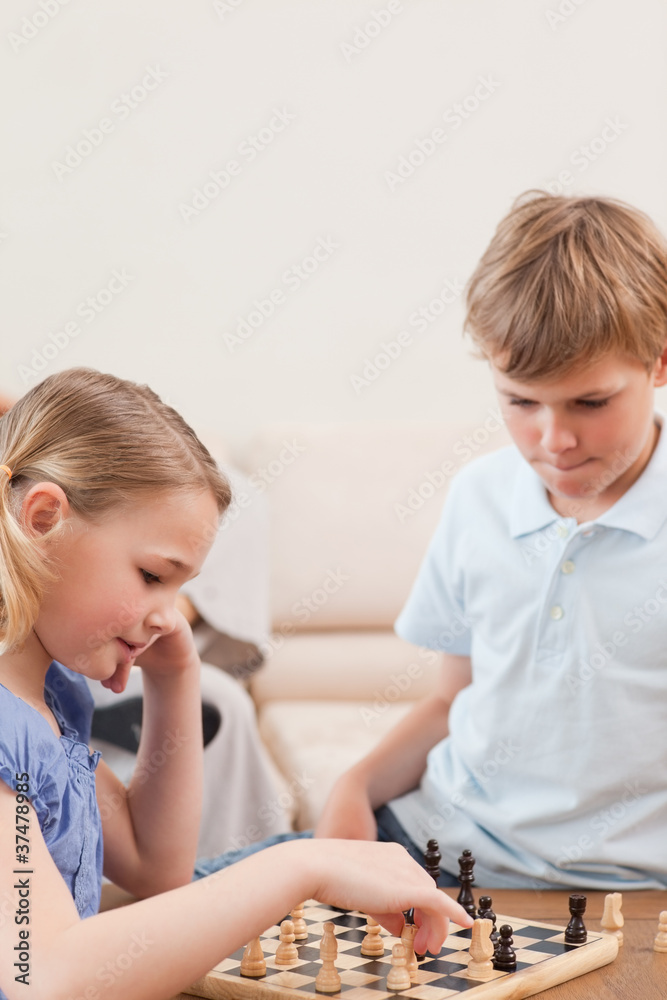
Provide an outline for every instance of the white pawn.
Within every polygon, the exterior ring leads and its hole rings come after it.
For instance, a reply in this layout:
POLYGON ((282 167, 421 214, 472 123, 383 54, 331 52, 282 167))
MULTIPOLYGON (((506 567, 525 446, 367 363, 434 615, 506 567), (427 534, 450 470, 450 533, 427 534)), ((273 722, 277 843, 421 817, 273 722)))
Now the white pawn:
POLYGON ((654 942, 653 951, 660 953, 667 953, 667 910, 660 912, 659 919, 659 929, 654 942))
POLYGON ((241 963, 240 970, 240 975, 248 977, 256 978, 266 976, 266 963, 262 950, 260 938, 256 937, 246 947, 241 963))
POLYGON ((320 945, 320 956, 322 963, 322 967, 318 973, 315 982, 316 991, 327 993, 336 993, 340 991, 341 985, 341 978, 334 965, 338 950, 337 942, 335 936, 333 922, 325 922, 320 945))
POLYGON ((367 932, 361 943, 361 954, 368 957, 380 957, 384 955, 384 944, 380 934, 380 925, 372 918, 368 916, 366 928, 367 932))
POLYGON ((623 944, 623 933, 621 929, 624 924, 624 918, 621 912, 622 900, 622 893, 615 892, 605 896, 604 910, 601 922, 601 926, 607 933, 612 934, 617 937, 619 946, 623 944))
POLYGON ((306 921, 303 917, 305 903, 299 903, 290 913, 294 926, 295 941, 303 941, 308 939, 308 933, 306 921))
POLYGON ((294 926, 292 920, 286 919, 280 924, 280 941, 275 956, 275 962, 279 965, 289 965, 298 962, 298 952, 295 943, 294 926))
POLYGON ((401 941, 404 946, 406 953, 406 967, 411 979, 415 979, 416 974, 418 971, 418 965, 414 949, 414 939, 418 929, 415 924, 405 923, 401 933, 401 941))
POLYGON ((494 946, 490 939, 490 935, 493 929, 493 923, 491 919, 475 919, 472 929, 472 934, 467 971, 469 977, 477 980, 484 981, 493 977, 493 965, 492 960, 494 953, 494 946))
POLYGON ((386 981, 387 989, 395 991, 401 991, 410 988, 412 984, 409 973, 406 966, 406 961, 405 948, 403 944, 399 943, 394 945, 392 949, 391 968, 386 981))

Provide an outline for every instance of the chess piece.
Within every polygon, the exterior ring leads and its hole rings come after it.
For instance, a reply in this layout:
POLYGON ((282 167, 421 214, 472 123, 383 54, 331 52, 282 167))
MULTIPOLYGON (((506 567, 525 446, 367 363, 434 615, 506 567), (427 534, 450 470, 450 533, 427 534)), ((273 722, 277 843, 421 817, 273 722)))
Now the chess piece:
POLYGON ((474 878, 473 869, 476 862, 469 849, 465 849, 462 853, 458 860, 460 870, 458 878, 461 888, 457 897, 457 901, 472 918, 477 916, 475 902, 471 887, 474 883, 474 878))
POLYGON ((441 855, 438 843, 436 839, 430 839, 427 844, 427 849, 424 855, 424 866, 426 871, 434 880, 437 886, 441 871, 440 867, 441 855))
POLYGON ((290 917, 293 921, 295 938, 296 941, 304 941, 308 939, 308 935, 307 924, 303 917, 305 903, 300 903, 290 912, 290 917))
POLYGON ((468 976, 473 979, 483 981, 493 978, 493 966, 494 946, 490 938, 494 923, 489 918, 476 918, 472 928, 472 937, 469 951, 468 976))
POLYGON ((380 925, 369 916, 366 928, 367 934, 362 941, 360 950, 362 955, 369 957, 380 957, 384 955, 384 944, 380 934, 380 925))
POLYGON ((601 922, 601 925, 604 931, 617 937, 620 947, 623 942, 623 932, 621 929, 624 924, 624 918, 621 911, 622 901, 622 893, 615 892, 605 895, 604 911, 601 922))
POLYGON ((396 943, 392 949, 391 968, 386 981, 387 990, 400 991, 410 988, 412 984, 409 973, 406 967, 406 958, 404 945, 400 943, 396 943))
MULTIPOLYGON (((414 907, 409 910, 404 912, 405 925, 411 926, 415 926, 414 913, 414 907)), ((426 954, 416 954, 415 956, 417 963, 422 962, 426 959, 426 954)), ((417 928, 415 927, 415 931, 412 935, 411 944, 414 953, 413 943, 417 928)), ((406 951, 408 950, 406 942, 404 941, 404 945, 406 945, 406 951)), ((408 959, 409 963, 412 960, 408 959)), ((412 972, 410 972, 411 976, 412 972)))
POLYGON ((266 973, 266 963, 262 950, 260 938, 256 937, 246 946, 240 967, 240 975, 253 978, 263 977, 266 973))
POLYGON ((667 953, 667 910, 665 910, 660 912, 658 933, 655 939, 653 949, 655 952, 662 953, 667 953))
POLYGON ((406 967, 411 980, 415 978, 415 975, 418 971, 418 964, 414 949, 414 939, 418 929, 415 924, 406 922, 401 933, 401 941, 405 949, 406 955, 406 967))
POLYGON ((289 965, 298 962, 298 952, 295 944, 294 925, 291 919, 282 920, 280 927, 280 941, 275 956, 275 961, 277 965, 289 965))
POLYGON ((492 908, 492 898, 488 896, 481 896, 479 900, 478 913, 478 918, 484 919, 488 919, 492 921, 492 930, 490 935, 490 939, 494 945, 497 943, 498 935, 496 927, 496 915, 492 908))
POLYGON ((587 938, 587 932, 582 918, 586 908, 587 898, 582 894, 576 893, 569 896, 569 909, 571 916, 570 920, 565 930, 564 939, 566 944, 581 944, 585 942, 587 938))
POLYGON ((516 954, 513 948, 512 927, 507 924, 503 924, 499 929, 499 937, 494 954, 493 969, 509 973, 515 972, 517 967, 516 954))
POLYGON ((337 956, 338 949, 334 931, 334 923, 326 922, 323 927, 323 933, 320 944, 320 958, 322 962, 322 967, 318 973, 315 982, 316 991, 324 993, 335 993, 340 991, 341 985, 341 978, 335 967, 334 963, 337 956))

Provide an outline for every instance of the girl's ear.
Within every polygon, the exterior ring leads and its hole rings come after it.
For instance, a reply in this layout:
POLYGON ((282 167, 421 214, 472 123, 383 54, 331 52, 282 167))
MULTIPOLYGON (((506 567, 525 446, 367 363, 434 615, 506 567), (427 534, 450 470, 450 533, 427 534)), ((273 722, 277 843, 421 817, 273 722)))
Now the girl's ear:
POLYGON ((21 522, 24 528, 30 535, 37 536, 45 534, 61 521, 66 519, 70 513, 70 505, 64 492, 57 484, 46 481, 35 484, 26 494, 21 504, 21 522))

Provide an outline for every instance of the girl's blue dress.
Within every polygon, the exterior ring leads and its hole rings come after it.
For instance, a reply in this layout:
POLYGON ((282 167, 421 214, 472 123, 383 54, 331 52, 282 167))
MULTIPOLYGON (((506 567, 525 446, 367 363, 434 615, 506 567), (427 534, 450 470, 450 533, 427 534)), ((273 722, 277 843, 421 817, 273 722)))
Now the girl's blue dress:
MULTIPOLYGON (((85 918, 98 912, 102 878, 103 850, 101 821, 95 793, 95 770, 100 756, 99 752, 90 753, 89 746, 93 701, 84 677, 69 670, 57 661, 52 661, 45 677, 45 698, 60 726, 61 736, 57 738, 48 723, 39 712, 0 684, 0 778, 15 791, 23 772, 29 775, 29 796, 49 852, 69 888, 80 916, 85 918)), ((15 869, 32 868, 30 864, 16 862, 15 869)), ((40 878, 36 869, 31 877, 34 883, 40 878)))

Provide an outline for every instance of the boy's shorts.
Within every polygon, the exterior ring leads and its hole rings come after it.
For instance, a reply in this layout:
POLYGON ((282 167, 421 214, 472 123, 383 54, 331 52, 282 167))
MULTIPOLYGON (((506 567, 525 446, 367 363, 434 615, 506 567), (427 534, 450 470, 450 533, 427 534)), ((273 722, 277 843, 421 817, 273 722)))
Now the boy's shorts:
MULTIPOLYGON (((277 834, 242 848, 225 852, 213 858, 198 860, 195 865, 193 881, 223 869, 260 851, 277 844, 296 839, 308 839, 313 837, 313 830, 277 834)), ((387 806, 383 806, 374 812, 378 828, 377 841, 382 842, 393 842, 401 844, 420 865, 424 866, 423 852, 408 836, 391 811, 387 806)), ((442 871, 437 886, 444 887, 452 887, 458 885, 458 879, 448 872, 442 871)))

